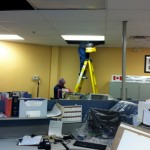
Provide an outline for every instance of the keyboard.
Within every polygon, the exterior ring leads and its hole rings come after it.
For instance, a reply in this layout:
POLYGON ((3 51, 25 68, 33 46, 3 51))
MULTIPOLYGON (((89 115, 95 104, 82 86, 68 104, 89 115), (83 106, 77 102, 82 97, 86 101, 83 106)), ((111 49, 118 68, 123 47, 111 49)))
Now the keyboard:
POLYGON ((76 146, 89 148, 93 149, 102 150, 106 150, 106 145, 99 144, 87 142, 79 141, 74 141, 76 142, 72 145, 76 146))

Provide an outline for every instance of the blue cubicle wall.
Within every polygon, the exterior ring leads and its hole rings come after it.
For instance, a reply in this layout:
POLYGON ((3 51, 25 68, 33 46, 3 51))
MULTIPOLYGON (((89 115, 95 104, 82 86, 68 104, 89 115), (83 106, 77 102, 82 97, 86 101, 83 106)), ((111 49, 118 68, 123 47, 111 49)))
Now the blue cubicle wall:
MULTIPOLYGON (((63 106, 74 105, 82 105, 82 115, 83 119, 85 115, 91 107, 96 108, 109 109, 117 103, 119 101, 113 100, 48 100, 48 104, 47 109, 48 111, 52 110, 53 106, 57 103, 58 103, 63 106)), ((50 118, 38 118, 33 120, 31 119, 19 119, 19 117, 16 121, 16 119, 9 120, 9 123, 4 120, 1 120, 0 126, 16 126, 32 124, 45 124, 49 123, 50 118)), ((3 112, 4 114, 4 101, 0 101, 0 112, 3 112)))
MULTIPOLYGON (((86 114, 90 108, 111 109, 114 105, 117 107, 118 111, 121 109, 121 111, 123 106, 125 111, 120 113, 122 114, 129 117, 130 114, 132 114, 131 116, 136 113, 137 107, 138 102, 136 101, 129 103, 132 101, 125 101, 127 102, 122 101, 112 100, 48 100, 47 110, 49 111, 52 110, 53 106, 57 103, 58 103, 63 106, 78 105, 82 105, 82 122, 86 114), (118 103, 118 105, 116 105, 114 104, 118 103), (129 107, 125 107, 126 105, 129 107)), ((7 121, 6 123, 7 119, 6 120, 2 118, 0 120, 0 127, 3 126, 15 126, 35 124, 48 124, 49 122, 52 118, 40 117, 42 118, 33 118, 35 119, 29 118, 9 118, 9 124, 7 121)), ((4 108, 4 101, 0 101, 0 112, 3 112, 4 108)), ((116 108, 112 108, 115 109, 117 109, 116 108)))
POLYGON ((89 108, 93 107, 94 108, 109 109, 117 103, 119 101, 113 100, 51 100, 53 101, 49 101, 48 106, 48 110, 51 110, 55 103, 58 103, 63 106, 74 105, 82 105, 82 115, 84 119, 85 114, 88 112, 89 108))
MULTIPOLYGON (((35 119, 29 118, 15 118, 5 119, 1 118, 0 121, 0 134, 1 132, 0 138, 14 137, 19 137, 24 135, 33 134, 39 135, 40 134, 46 135, 48 133, 49 123, 51 119, 52 118, 33 118, 35 119)), ((117 103, 119 101, 111 100, 49 100, 48 103, 47 110, 50 111, 56 103, 58 103, 63 106, 72 105, 82 105, 82 113, 83 119, 85 115, 91 107, 96 108, 109 109, 117 103)), ((69 134, 73 128, 77 128, 81 126, 83 124, 81 123, 72 123, 70 124, 63 124, 63 126, 62 133, 67 134, 69 134)), ((4 101, 0 101, 0 112, 4 112, 4 101)))

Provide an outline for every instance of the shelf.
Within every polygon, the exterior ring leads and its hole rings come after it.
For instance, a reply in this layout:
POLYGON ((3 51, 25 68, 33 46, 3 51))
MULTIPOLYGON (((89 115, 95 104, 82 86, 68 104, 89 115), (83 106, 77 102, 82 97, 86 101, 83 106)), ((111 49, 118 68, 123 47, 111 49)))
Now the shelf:
POLYGON ((1 121, 7 120, 5 121, 10 120, 31 120, 44 119, 49 119, 49 117, 7 117, 5 118, 0 118, 0 122, 1 121))

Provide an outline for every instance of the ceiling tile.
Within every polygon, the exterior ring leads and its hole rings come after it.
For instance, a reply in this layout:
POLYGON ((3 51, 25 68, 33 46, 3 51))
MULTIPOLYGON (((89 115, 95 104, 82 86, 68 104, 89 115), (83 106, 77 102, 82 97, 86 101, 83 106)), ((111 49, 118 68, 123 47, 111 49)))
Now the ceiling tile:
POLYGON ((104 10, 49 10, 51 11, 47 10, 40 10, 39 12, 45 19, 50 21, 52 20, 69 21, 87 21, 92 22, 90 21, 95 21, 100 20, 98 21, 105 20, 106 20, 106 11, 104 10))
POLYGON ((107 20, 112 21, 149 21, 150 19, 150 11, 148 10, 108 10, 107 13, 107 20))
POLYGON ((46 10, 55 9, 59 10, 62 9, 104 9, 105 7, 105 0, 76 0, 72 1, 68 0, 62 0, 64 1, 60 0, 28 0, 29 3, 37 9, 48 9, 46 10))
POLYGON ((124 9, 128 9, 126 10, 133 9, 131 10, 136 9, 146 9, 150 10, 150 6, 149 8, 150 4, 150 1, 148 0, 107 0, 107 8, 110 9, 121 9, 119 10, 124 9))

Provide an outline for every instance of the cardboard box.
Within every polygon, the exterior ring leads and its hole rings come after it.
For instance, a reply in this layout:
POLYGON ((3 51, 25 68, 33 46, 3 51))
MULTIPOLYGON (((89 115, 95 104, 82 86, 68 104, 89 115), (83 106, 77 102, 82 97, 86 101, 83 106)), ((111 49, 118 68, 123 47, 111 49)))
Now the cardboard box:
POLYGON ((134 127, 134 126, 122 123, 121 123, 117 131, 115 138, 111 147, 111 150, 149 150, 150 144, 150 130, 140 127, 134 127))
POLYGON ((47 100, 45 99, 20 99, 19 108, 19 117, 46 117, 47 115, 47 100))

